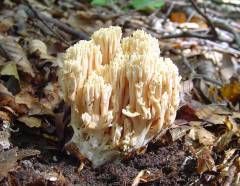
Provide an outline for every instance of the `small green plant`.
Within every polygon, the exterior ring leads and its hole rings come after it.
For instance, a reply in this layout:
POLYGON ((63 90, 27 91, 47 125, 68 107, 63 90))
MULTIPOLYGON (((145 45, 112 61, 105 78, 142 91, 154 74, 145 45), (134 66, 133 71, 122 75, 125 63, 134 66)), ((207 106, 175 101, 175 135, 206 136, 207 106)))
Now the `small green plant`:
MULTIPOLYGON (((163 0, 133 0, 123 9, 127 10, 126 9, 132 8, 136 10, 145 11, 150 12, 158 8, 162 8, 164 5, 164 4, 163 0)), ((91 0, 91 4, 93 5, 100 6, 110 6, 112 4, 117 2, 117 0, 91 0)))
POLYGON ((133 1, 129 4, 135 9, 138 10, 147 11, 151 11, 158 8, 162 8, 164 5, 164 4, 163 0, 131 0, 133 1))
POLYGON ((101 6, 106 6, 111 5, 111 4, 116 2, 116 0, 92 0, 91 3, 92 5, 101 6))

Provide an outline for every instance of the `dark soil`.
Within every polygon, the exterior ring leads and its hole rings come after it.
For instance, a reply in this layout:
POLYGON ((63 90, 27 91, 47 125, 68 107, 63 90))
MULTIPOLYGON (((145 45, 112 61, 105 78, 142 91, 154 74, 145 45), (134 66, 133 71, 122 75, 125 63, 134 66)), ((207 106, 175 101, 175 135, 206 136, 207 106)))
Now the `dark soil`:
POLYGON ((181 141, 173 142, 169 143, 169 139, 165 137, 165 140, 159 141, 154 144, 149 144, 146 154, 134 155, 127 159, 122 160, 118 162, 110 163, 96 169, 92 168, 89 162, 85 162, 84 168, 78 174, 79 161, 73 157, 68 155, 63 151, 59 150, 58 144, 43 137, 37 134, 31 134, 22 130, 12 134, 12 144, 20 149, 37 149, 41 151, 41 154, 37 156, 19 161, 18 165, 14 170, 10 172, 8 177, 3 180, 0 185, 15 185, 19 186, 26 185, 131 185, 134 179, 141 170, 147 170, 151 172, 147 183, 141 182, 140 185, 188 185, 199 177, 193 173, 195 168, 195 161, 185 161, 189 159, 187 151, 181 141), (53 179, 55 175, 56 180, 53 179))

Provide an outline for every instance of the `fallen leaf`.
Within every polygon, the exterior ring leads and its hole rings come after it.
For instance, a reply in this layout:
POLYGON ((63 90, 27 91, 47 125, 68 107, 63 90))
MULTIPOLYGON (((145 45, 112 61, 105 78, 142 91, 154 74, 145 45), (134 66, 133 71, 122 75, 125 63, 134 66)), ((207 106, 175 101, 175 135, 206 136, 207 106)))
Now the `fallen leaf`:
POLYGON ((33 77, 35 76, 34 72, 30 63, 28 60, 24 50, 23 49, 11 36, 6 36, 8 37, 1 38, 0 41, 0 47, 1 49, 9 60, 14 61, 20 68, 20 70, 29 74, 33 77))
POLYGON ((200 127, 200 122, 190 122, 190 125, 192 125, 192 127, 188 135, 190 138, 194 140, 198 140, 200 144, 202 144, 206 146, 213 145, 214 141, 215 143, 216 137, 212 133, 205 129, 201 126, 200 127))
POLYGON ((224 123, 226 116, 231 115, 231 112, 228 110, 223 108, 223 107, 216 105, 205 105, 195 109, 196 116, 200 119, 204 121, 206 121, 210 123, 217 124, 224 124, 224 123))
POLYGON ((12 20, 10 19, 2 19, 4 20, 0 20, 0 32, 2 32, 3 33, 8 31, 14 24, 12 20))
POLYGON ((197 121, 200 119, 196 116, 195 112, 196 112, 194 108, 192 107, 190 107, 192 106, 188 104, 183 106, 177 111, 177 119, 179 119, 189 121, 197 121))
POLYGON ((9 149, 10 147, 10 140, 9 142, 10 133, 7 131, 0 131, 0 147, 1 145, 3 149, 9 149))
POLYGON ((37 39, 34 39, 30 41, 29 44, 29 50, 30 54, 34 54, 38 56, 39 57, 41 58, 39 59, 52 59, 53 57, 49 55, 47 49, 47 45, 43 42, 42 41, 37 39))
POLYGON ((60 89, 58 83, 51 83, 51 82, 47 84, 48 85, 44 87, 43 91, 45 96, 40 100, 40 103, 45 107, 50 110, 53 110, 56 106, 56 105, 60 103, 61 100, 59 95, 60 89))
POLYGON ((229 84, 225 84, 220 90, 221 94, 223 97, 224 98, 228 100, 234 105, 239 101, 240 101, 240 82, 239 84, 238 80, 234 79, 229 84))
POLYGON ((19 92, 21 88, 20 87, 19 77, 16 65, 15 63, 9 62, 2 67, 0 71, 1 78, 3 81, 3 83, 11 93, 15 95, 15 94, 19 92))
POLYGON ((15 102, 18 104, 25 104, 29 109, 33 107, 33 105, 39 103, 39 100, 30 93, 28 89, 22 89, 21 92, 18 93, 15 97, 15 102))
POLYGON ((27 116, 21 116, 23 117, 19 117, 18 120, 23 123, 27 125, 28 127, 33 128, 33 127, 38 128, 42 126, 42 120, 35 117, 27 116))
POLYGON ((0 80, 0 94, 5 94, 6 95, 13 96, 11 92, 8 91, 7 87, 4 86, 0 80))
POLYGON ((230 117, 226 117, 225 121, 224 122, 224 123, 230 131, 232 131, 236 136, 240 137, 240 127, 235 121, 235 120, 230 117))
POLYGON ((3 122, 4 121, 10 122, 11 120, 11 116, 10 118, 9 114, 4 111, 0 110, 0 118, 3 122))
POLYGON ((16 64, 14 63, 9 62, 1 68, 0 75, 5 75, 14 76, 19 82, 19 76, 17 70, 16 64))
POLYGON ((193 16, 190 20, 190 22, 195 23, 197 23, 198 24, 200 28, 205 29, 209 28, 208 27, 208 26, 203 19, 198 16, 193 16))
POLYGON ((207 171, 211 171, 215 169, 215 163, 213 158, 212 157, 211 152, 208 147, 204 147, 198 151, 197 154, 197 172, 200 174, 202 174, 207 171))
POLYGON ((22 114, 26 114, 28 111, 27 107, 25 105, 21 104, 17 104, 15 101, 14 97, 10 95, 5 94, 0 92, 0 105, 2 106, 6 106, 10 107, 17 113, 22 114))
POLYGON ((224 134, 219 137, 216 143, 216 151, 219 152, 223 151, 228 145, 231 141, 234 133, 231 131, 226 131, 224 134))
POLYGON ((190 126, 180 126, 176 128, 174 128, 169 130, 173 141, 175 141, 186 135, 189 130, 190 130, 190 126))

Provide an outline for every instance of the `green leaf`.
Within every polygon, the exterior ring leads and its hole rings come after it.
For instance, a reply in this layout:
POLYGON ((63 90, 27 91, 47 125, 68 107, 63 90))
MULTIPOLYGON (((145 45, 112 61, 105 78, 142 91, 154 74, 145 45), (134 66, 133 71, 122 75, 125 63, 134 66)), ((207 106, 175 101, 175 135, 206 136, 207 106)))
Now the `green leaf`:
POLYGON ((158 8, 162 8, 164 5, 164 4, 163 0, 133 0, 131 4, 134 9, 139 10, 153 10, 158 8))
POLYGON ((107 0, 92 0, 91 3, 93 5, 100 6, 104 6, 108 5, 109 1, 107 0))

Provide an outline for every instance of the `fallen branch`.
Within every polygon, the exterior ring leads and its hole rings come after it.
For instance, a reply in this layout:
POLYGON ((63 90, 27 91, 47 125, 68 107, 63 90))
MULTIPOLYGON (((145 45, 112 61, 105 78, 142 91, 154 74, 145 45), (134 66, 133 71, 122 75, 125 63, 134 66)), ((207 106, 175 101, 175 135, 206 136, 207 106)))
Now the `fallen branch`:
POLYGON ((220 20, 220 19, 215 18, 213 19, 212 20, 214 25, 233 34, 234 39, 235 43, 239 46, 237 47, 240 47, 240 36, 237 31, 226 22, 224 20, 220 20))
POLYGON ((56 37, 66 44, 69 45, 69 43, 64 39, 62 35, 59 34, 59 33, 52 29, 52 25, 51 27, 48 23, 50 23, 57 27, 61 30, 65 31, 65 32, 78 38, 78 39, 82 39, 89 40, 89 39, 88 35, 82 32, 80 32, 71 27, 64 23, 63 23, 60 21, 51 17, 45 15, 41 13, 36 10, 35 9, 28 1, 29 0, 24 0, 25 3, 31 12, 29 12, 27 13, 31 16, 34 16, 42 22, 56 37))
POLYGON ((31 9, 32 14, 28 14, 31 16, 33 15, 34 16, 42 22, 43 24, 44 25, 54 34, 56 38, 57 38, 63 42, 67 45, 69 46, 70 44, 61 36, 63 35, 61 35, 54 30, 52 28, 49 24, 48 26, 48 23, 40 17, 38 11, 36 11, 34 7, 27 1, 29 0, 23 0, 23 1, 27 6, 29 9, 30 11, 31 9))
POLYGON ((191 72, 193 80, 194 79, 202 79, 208 82, 210 82, 218 86, 222 86, 222 83, 207 76, 203 74, 198 74, 195 70, 190 64, 185 56, 181 53, 182 59, 182 61, 185 65, 191 72))
POLYGON ((183 32, 176 34, 172 34, 164 36, 162 36, 158 39, 166 39, 177 38, 186 37, 190 37, 202 39, 213 40, 215 39, 213 35, 206 35, 195 33, 190 32, 186 31, 183 31, 183 32))
POLYGON ((201 11, 197 5, 194 0, 189 0, 195 10, 206 20, 207 24, 211 29, 211 31, 214 37, 217 38, 218 36, 218 34, 213 23, 212 24, 212 20, 205 14, 201 11))
POLYGON ((58 20, 45 15, 40 13, 38 13, 40 17, 46 21, 50 22, 51 23, 62 30, 78 38, 79 39, 88 40, 90 39, 88 35, 82 32, 80 32, 71 27, 64 23, 58 20))

